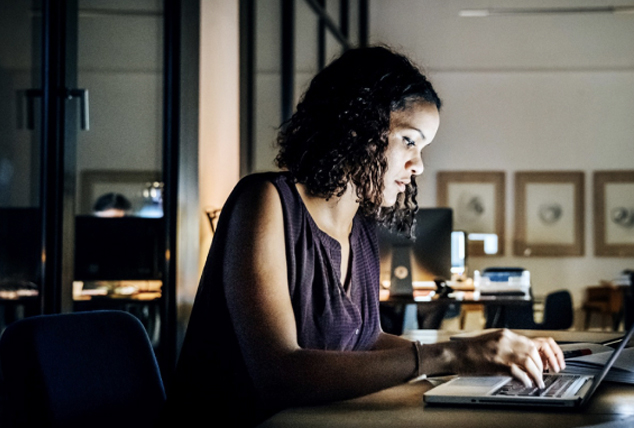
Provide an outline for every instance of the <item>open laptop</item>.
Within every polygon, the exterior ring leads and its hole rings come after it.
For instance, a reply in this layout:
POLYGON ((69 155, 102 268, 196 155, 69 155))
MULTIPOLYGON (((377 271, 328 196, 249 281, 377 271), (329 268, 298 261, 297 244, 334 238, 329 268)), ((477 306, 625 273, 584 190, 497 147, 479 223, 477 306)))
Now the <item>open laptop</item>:
POLYGON ((521 406, 550 407, 581 407, 587 403, 632 337, 634 330, 634 325, 632 325, 601 371, 595 375, 559 374, 544 374, 544 382, 547 388, 541 389, 535 387, 527 388, 519 381, 509 376, 459 376, 430 390, 424 394, 424 403, 437 404, 500 405, 521 406))

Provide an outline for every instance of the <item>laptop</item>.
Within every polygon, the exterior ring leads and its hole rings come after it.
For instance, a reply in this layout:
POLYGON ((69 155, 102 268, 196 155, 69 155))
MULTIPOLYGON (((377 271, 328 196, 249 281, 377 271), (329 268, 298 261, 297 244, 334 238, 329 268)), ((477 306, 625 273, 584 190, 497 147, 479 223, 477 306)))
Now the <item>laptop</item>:
POLYGON ((527 406, 542 407, 582 407, 588 402, 610 369, 632 337, 634 332, 633 324, 600 372, 595 375, 559 374, 544 374, 544 382, 546 386, 543 390, 536 387, 526 388, 522 382, 509 376, 459 376, 428 391, 424 395, 424 402, 432 404, 450 404, 527 406))

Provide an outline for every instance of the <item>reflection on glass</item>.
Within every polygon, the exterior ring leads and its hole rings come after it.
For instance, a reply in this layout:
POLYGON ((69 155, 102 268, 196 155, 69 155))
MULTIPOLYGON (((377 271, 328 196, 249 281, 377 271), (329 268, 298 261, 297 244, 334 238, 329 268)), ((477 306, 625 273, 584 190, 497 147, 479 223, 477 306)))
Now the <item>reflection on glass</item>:
POLYGON ((122 194, 110 192, 103 195, 98 198, 93 207, 93 212, 96 217, 123 217, 130 214, 130 211, 132 206, 130 201, 122 194))
POLYGON ((122 1, 78 0, 78 86, 90 91, 90 131, 77 133, 77 187, 75 230, 75 265, 73 289, 73 310, 119 309, 133 313, 142 321, 156 346, 159 340, 160 312, 158 302, 161 296, 163 266, 165 261, 162 170, 163 160, 163 44, 164 22, 162 1, 122 1))
POLYGON ((41 249, 40 166, 40 154, 41 134, 39 125, 41 102, 41 69, 39 65, 41 30, 41 15, 33 11, 42 9, 39 1, 3 0, 0 4, 0 332, 12 321, 37 312, 42 270, 41 249))
POLYGON ((163 183, 157 182, 149 183, 143 193, 144 199, 144 205, 138 213, 138 217, 157 218, 163 217, 163 183))

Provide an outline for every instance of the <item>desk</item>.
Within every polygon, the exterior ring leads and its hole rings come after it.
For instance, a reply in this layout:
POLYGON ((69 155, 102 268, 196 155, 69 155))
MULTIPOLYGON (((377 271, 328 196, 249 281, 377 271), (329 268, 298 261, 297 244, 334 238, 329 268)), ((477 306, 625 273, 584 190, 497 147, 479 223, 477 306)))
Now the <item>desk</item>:
MULTIPOLYGON (((450 427, 489 428, 493 427, 520 428, 556 427, 560 428, 579 427, 622 419, 634 415, 634 386, 606 382, 598 389, 588 406, 582 410, 538 409, 480 408, 461 406, 452 406, 446 407, 426 405, 422 401, 423 393, 433 387, 431 381, 420 381, 395 387, 359 398, 320 406, 287 409, 261 424, 259 428, 312 427, 357 427, 362 428, 385 427, 428 427, 437 428, 450 427)), ((434 336, 444 339, 443 333, 434 336)), ((563 332, 559 332, 561 338, 565 339, 563 332)), ((614 337, 607 335, 604 340, 614 337)), ((602 339, 595 335, 596 340, 602 339)), ((419 336, 424 337, 424 331, 419 336)))
MULTIPOLYGON (((505 314, 509 307, 533 305, 533 300, 531 294, 517 295, 491 294, 487 295, 471 291, 461 291, 452 293, 449 297, 441 298, 426 298, 424 292, 419 291, 415 291, 412 296, 390 296, 386 294, 381 295, 380 303, 382 307, 392 307, 395 314, 402 314, 404 306, 413 304, 424 307, 437 309, 446 308, 452 304, 478 304, 482 305, 488 309, 487 320, 487 328, 495 328, 505 325, 505 314)), ((442 321, 443 311, 439 311, 437 318, 433 323, 437 326, 429 325, 424 328, 439 328, 442 321)), ((400 334, 403 330, 391 331, 400 334)))
POLYGON ((346 427, 371 428, 376 427, 428 427, 432 428, 455 427, 484 428, 498 427, 511 428, 528 428, 551 427, 563 428, 580 427, 621 419, 634 415, 634 389, 633 385, 605 384, 598 390, 587 408, 580 410, 563 411, 558 409, 524 409, 520 410, 497 408, 449 407, 431 406, 423 404, 422 395, 433 386, 429 381, 420 382, 402 385, 360 398, 322 406, 308 407, 285 410, 261 424, 259 428, 346 427))

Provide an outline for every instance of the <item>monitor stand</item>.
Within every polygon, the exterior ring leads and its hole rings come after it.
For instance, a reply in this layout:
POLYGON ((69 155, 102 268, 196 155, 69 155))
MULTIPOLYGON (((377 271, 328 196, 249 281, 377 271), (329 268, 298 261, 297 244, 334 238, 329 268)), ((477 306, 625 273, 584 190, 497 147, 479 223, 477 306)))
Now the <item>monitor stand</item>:
POLYGON ((391 278, 390 289, 390 297, 413 297, 412 275, 411 262, 411 245, 407 244, 401 245, 395 244, 392 248, 391 278))

